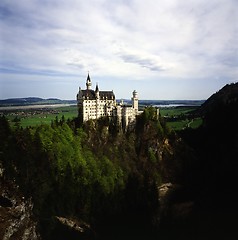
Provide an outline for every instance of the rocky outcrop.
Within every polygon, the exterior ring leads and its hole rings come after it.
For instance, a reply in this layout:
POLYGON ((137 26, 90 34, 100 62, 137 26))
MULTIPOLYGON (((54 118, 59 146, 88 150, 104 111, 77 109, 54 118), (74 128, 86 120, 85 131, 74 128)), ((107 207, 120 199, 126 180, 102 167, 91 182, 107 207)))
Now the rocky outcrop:
POLYGON ((177 184, 167 183, 163 183, 158 189, 159 194, 160 212, 160 218, 163 222, 164 220, 173 221, 177 221, 186 220, 190 218, 193 212, 194 206, 194 202, 186 198, 186 191, 185 191, 183 186, 177 184))
POLYGON ((94 233, 91 228, 90 225, 84 222, 77 219, 69 218, 58 216, 55 217, 56 221, 56 231, 58 235, 60 232, 60 236, 56 239, 65 239, 66 237, 70 237, 70 239, 86 239, 88 240, 95 239, 95 237, 94 233))
POLYGON ((69 239, 72 240, 94 240, 95 238, 95 234, 90 225, 79 219, 73 216, 55 216, 51 218, 46 222, 41 225, 42 229, 42 238, 48 240, 54 239, 61 240, 69 239))
POLYGON ((5 240, 11 239, 12 240, 20 240, 18 239, 27 240, 40 240, 41 238, 37 230, 37 223, 34 219, 32 210, 33 206, 31 199, 25 199, 23 195, 20 192, 17 186, 13 182, 9 182, 3 181, 3 178, 0 178, 0 239, 5 240))

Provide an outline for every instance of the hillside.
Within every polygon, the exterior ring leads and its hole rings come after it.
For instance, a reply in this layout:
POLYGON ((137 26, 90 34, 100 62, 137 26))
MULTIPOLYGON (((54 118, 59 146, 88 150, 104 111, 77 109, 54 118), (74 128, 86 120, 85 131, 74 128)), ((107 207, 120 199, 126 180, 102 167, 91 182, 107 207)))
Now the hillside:
POLYGON ((238 107, 238 83, 235 83, 224 86, 222 89, 215 93, 204 102, 201 106, 199 110, 200 114, 204 117, 205 123, 206 124, 215 125, 222 122, 227 123, 231 121, 231 123, 235 123, 238 119, 237 111, 238 107))
POLYGON ((192 170, 193 180, 191 186, 194 190, 194 196, 199 205, 197 216, 198 221, 201 226, 206 229, 211 239, 215 235, 217 239, 237 239, 237 234, 235 228, 235 222, 238 216, 237 193, 237 175, 238 163, 237 159, 238 153, 238 83, 224 86, 221 90, 214 94, 201 106, 200 111, 203 117, 204 122, 200 128, 195 130, 187 129, 180 133, 183 140, 196 152, 197 160, 196 168, 192 170))
POLYGON ((232 191, 233 185, 235 183, 236 175, 236 170, 238 166, 237 160, 238 148, 238 83, 234 84, 231 84, 224 87, 219 91, 211 96, 201 107, 201 112, 203 113, 204 121, 203 126, 201 130, 204 140, 200 142, 203 144, 204 149, 207 154, 210 153, 211 163, 215 163, 213 171, 217 174, 215 182, 220 176, 222 179, 222 184, 227 184, 226 189, 232 191))
POLYGON ((238 82, 236 83, 228 84, 226 85, 221 89, 217 92, 215 93, 211 96, 202 104, 201 109, 205 112, 207 112, 209 110, 214 110, 216 109, 218 105, 223 106, 231 104, 233 102, 237 102, 238 100, 238 82))
MULTIPOLYGON (((66 122, 64 118, 55 120, 49 125, 40 125, 33 127, 12 129, 4 117, 0 117, 0 168, 1 172, 0 177, 1 184, 7 180, 18 185, 20 194, 26 201, 31 200, 34 208, 29 212, 30 220, 32 215, 36 219, 42 239, 75 239, 116 239, 148 239, 152 240, 157 239, 165 240, 172 239, 237 239, 236 221, 238 217, 238 211, 236 191, 238 146, 237 107, 237 84, 226 86, 207 100, 201 107, 200 111, 204 119, 204 124, 197 129, 187 128, 179 132, 173 132, 166 125, 165 119, 158 116, 155 107, 146 107, 133 126, 124 133, 116 121, 111 121, 107 118, 102 118, 96 121, 91 120, 83 124, 77 119, 66 122)), ((4 205, 4 201, 10 200, 16 193, 12 192, 7 195, 2 195, 2 211, 7 214, 9 209, 4 205)), ((0 223, 1 237, 5 234, 6 225, 0 223)))
POLYGON ((199 129, 192 131, 189 130, 182 132, 182 135, 189 145, 198 150, 201 157, 201 163, 205 164, 204 172, 208 175, 209 180, 215 184, 222 178, 222 182, 219 182, 219 185, 224 184, 228 184, 225 189, 231 189, 235 179, 236 171, 238 165, 236 160, 238 152, 238 124, 237 126, 238 118, 238 82, 233 84, 227 85, 210 97, 200 106, 199 112, 203 118, 203 124, 199 129), (214 174, 214 178, 211 178, 212 174, 214 174))
POLYGON ((21 106, 34 105, 51 104, 76 104, 76 100, 63 100, 55 98, 43 99, 44 98, 32 97, 29 97, 25 98, 12 98, 8 99, 0 100, 0 107, 5 106, 21 106))

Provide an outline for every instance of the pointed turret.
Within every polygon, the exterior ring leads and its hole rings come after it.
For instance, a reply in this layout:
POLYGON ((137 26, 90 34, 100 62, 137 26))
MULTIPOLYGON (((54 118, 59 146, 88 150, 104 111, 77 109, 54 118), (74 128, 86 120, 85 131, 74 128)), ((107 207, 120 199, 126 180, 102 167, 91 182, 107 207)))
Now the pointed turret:
POLYGON ((99 89, 98 84, 96 84, 95 95, 96 93, 96 98, 99 99, 99 89))
POLYGON ((86 86, 87 90, 91 90, 91 86, 92 86, 91 80, 89 74, 88 72, 88 74, 86 84, 86 86))
POLYGON ((96 87, 95 92, 99 92, 98 84, 96 84, 96 87))

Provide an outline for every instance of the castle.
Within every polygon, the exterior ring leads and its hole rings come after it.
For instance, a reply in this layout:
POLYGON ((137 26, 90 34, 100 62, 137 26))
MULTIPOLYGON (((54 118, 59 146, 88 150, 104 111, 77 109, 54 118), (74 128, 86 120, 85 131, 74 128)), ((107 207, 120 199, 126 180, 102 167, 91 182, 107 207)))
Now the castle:
POLYGON ((90 76, 88 74, 86 82, 86 89, 82 90, 80 86, 77 96, 78 113, 81 118, 83 122, 92 119, 97 119, 101 117, 107 116, 112 118, 116 117, 119 123, 126 127, 131 124, 135 121, 136 117, 140 112, 138 110, 138 95, 136 91, 133 91, 133 95, 131 99, 132 101, 132 105, 123 104, 123 100, 119 103, 116 102, 115 94, 111 91, 100 91, 97 83, 95 90, 92 90, 92 84, 90 76))

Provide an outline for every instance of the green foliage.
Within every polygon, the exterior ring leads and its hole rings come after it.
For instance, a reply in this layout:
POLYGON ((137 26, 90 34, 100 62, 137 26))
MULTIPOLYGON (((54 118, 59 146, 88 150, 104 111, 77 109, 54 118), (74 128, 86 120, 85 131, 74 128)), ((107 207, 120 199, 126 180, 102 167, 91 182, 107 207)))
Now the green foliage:
POLYGON ((73 121, 66 121, 64 117, 56 118, 49 124, 44 124, 34 127, 20 128, 13 132, 7 133, 11 136, 3 150, 5 158, 5 167, 9 169, 9 177, 14 177, 17 181, 26 195, 33 198, 35 214, 41 219, 50 219, 53 215, 72 216, 77 216, 91 222, 98 221, 102 218, 124 211, 138 211, 142 208, 153 216, 158 208, 157 186, 163 180, 161 162, 164 149, 164 141, 168 138, 170 133, 164 121, 157 115, 157 109, 150 107, 145 109, 144 113, 138 117, 135 128, 123 133, 117 121, 111 121, 107 118, 102 118, 97 121, 90 120, 83 124, 78 124, 77 119, 73 121))
POLYGON ((155 121, 158 120, 158 116, 157 109, 153 107, 147 107, 146 109, 145 107, 143 114, 142 112, 142 117, 145 123, 146 123, 151 120, 151 121, 155 121))
POLYGON ((161 108, 160 111, 161 116, 163 117, 170 129, 172 129, 176 131, 178 131, 182 130, 186 128, 197 128, 202 125, 202 120, 198 113, 198 107, 193 106, 195 107, 177 107, 161 108))
POLYGON ((5 112, 6 117, 9 119, 12 126, 17 126, 25 128, 28 127, 35 127, 44 124, 51 124, 57 117, 58 121, 67 121, 67 119, 72 119, 76 117, 77 117, 77 107, 75 106, 69 106, 65 107, 40 109, 25 109, 20 111, 20 110, 9 111, 5 112))
POLYGON ((11 133, 11 131, 9 123, 5 116, 0 116, 0 137, 1 135, 0 140, 0 152, 2 152, 5 146, 4 146, 7 142, 7 140, 11 133))
POLYGON ((153 162, 151 163, 156 163, 157 159, 154 152, 152 148, 149 148, 148 151, 148 155, 149 161, 153 162))

